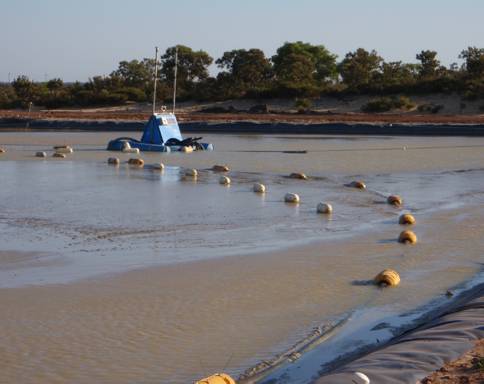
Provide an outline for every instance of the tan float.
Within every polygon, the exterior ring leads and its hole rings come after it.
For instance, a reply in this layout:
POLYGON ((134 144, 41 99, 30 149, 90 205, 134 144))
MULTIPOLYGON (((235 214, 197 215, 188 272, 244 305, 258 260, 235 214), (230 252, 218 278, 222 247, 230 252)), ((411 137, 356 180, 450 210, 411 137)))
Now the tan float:
POLYGON ((416 223, 416 220, 413 215, 409 214, 402 214, 399 218, 399 224, 404 225, 411 225, 416 223))
POLYGON ((387 199, 387 203, 394 206, 401 206, 403 203, 403 199, 398 195, 389 195, 387 199))
POLYGON ((59 153, 68 154, 73 153, 73 148, 67 145, 63 146, 55 146, 53 147, 56 152, 59 153))
POLYGON ((228 166, 224 165, 215 165, 212 167, 212 171, 217 172, 229 172, 230 170, 228 166))
POLYGON ((155 170, 159 171, 163 171, 165 167, 163 163, 156 163, 152 165, 152 169, 155 170))
POLYGON ((253 187, 253 191, 256 193, 265 193, 266 191, 266 186, 260 183, 254 183, 253 187))
POLYGON ((108 157, 107 163, 111 165, 119 165, 120 163, 120 159, 115 157, 110 157, 109 159, 108 157))
POLYGON ((195 384, 236 384, 235 380, 228 375, 223 373, 217 373, 213 375, 195 382, 195 384))
POLYGON ((43 152, 39 151, 41 152, 36 152, 35 156, 41 158, 45 158, 47 157, 47 153, 45 152, 43 152))
POLYGON ((333 212, 333 208, 331 205, 331 204, 320 202, 317 206, 317 213, 326 214, 330 214, 333 212))
POLYGON ((52 156, 52 157, 57 158, 66 158, 66 155, 63 153, 55 152, 52 156))
POLYGON ((192 146, 183 146, 180 148, 180 152, 186 153, 190 153, 194 151, 192 146))
POLYGON ((131 158, 128 160, 128 164, 132 166, 141 167, 145 166, 144 165, 144 160, 139 158, 131 158))
POLYGON ((308 179, 307 175, 303 173, 291 173, 289 176, 289 178, 295 179, 306 180, 308 179))
POLYGON ((300 202, 300 198, 298 194, 292 193, 287 193, 284 198, 284 201, 287 203, 291 203, 296 204, 300 202))
POLYGON ((196 178, 198 175, 198 171, 195 169, 186 169, 183 171, 183 175, 187 177, 192 177, 196 178))
POLYGON ((375 284, 379 285, 390 286, 397 286, 400 282, 400 278, 399 274, 395 271, 390 269, 385 269, 376 276, 375 276, 374 280, 375 284))
POLYGON ((0 147, 0 153, 4 153, 7 151, 5 149, 0 147))
POLYGON ((350 187, 363 190, 366 189, 366 186, 364 182, 360 181, 352 181, 349 185, 350 187))
POLYGON ((219 179, 219 184, 224 185, 230 185, 231 181, 231 179, 229 177, 225 176, 221 176, 219 179))
POLYGON ((139 154, 139 152, 140 152, 138 148, 133 148, 131 147, 129 142, 125 141, 124 141, 122 146, 122 150, 120 150, 124 153, 139 154))
POLYGON ((400 233, 398 240, 400 243, 407 244, 414 244, 417 242, 417 238, 416 234, 412 231, 408 230, 405 230, 400 233))

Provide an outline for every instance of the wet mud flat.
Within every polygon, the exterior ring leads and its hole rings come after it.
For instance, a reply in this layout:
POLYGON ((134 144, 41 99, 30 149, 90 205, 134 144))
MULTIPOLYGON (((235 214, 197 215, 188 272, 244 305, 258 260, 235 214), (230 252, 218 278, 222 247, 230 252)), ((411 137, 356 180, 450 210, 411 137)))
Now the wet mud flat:
MULTIPOLYGON (((378 336, 383 342, 434 306, 453 301, 444 294, 448 290, 466 290, 466 283, 477 281, 482 272, 482 230, 484 175, 479 141, 410 141, 399 138, 351 140, 345 138, 217 137, 219 152, 177 156, 153 154, 142 155, 147 164, 163 161, 167 166, 162 174, 150 168, 127 167, 125 154, 119 167, 108 166, 104 160, 114 154, 102 150, 99 136, 41 136, 38 141, 21 135, 3 137, 7 152, 1 156, 0 172, 6 186, 0 191, 2 251, 0 255, 0 302, 7 310, 0 318, 1 366, 4 377, 13 382, 163 382, 184 383, 224 369, 236 377, 262 361, 269 362, 318 330, 346 319, 320 346, 328 346, 327 362, 356 343, 354 335, 368 325, 378 325, 378 336), (79 140, 74 153, 65 159, 32 159, 32 152, 63 140, 79 140), (403 212, 413 212, 418 222, 413 228, 420 240, 415 246, 399 245, 396 240, 401 229, 397 217, 403 212), (384 289, 356 283, 370 279, 386 267, 398 270, 403 280, 398 288, 384 289), (228 163, 233 170, 227 174, 233 180, 229 187, 218 185, 218 175, 208 169, 215 163, 228 163), (332 202, 335 212, 329 217, 315 213, 318 201, 332 202), (199 168, 201 176, 195 181, 180 178, 181 167, 199 168), (385 197, 396 192, 405 199, 401 209, 387 205, 385 197), (299 193, 302 202, 295 206, 282 202, 285 192, 299 193), (344 186, 354 179, 363 179, 369 188, 363 192, 344 186), (253 182, 262 182, 269 188, 264 197, 251 192, 253 182), (310 180, 293 180, 286 176, 293 171, 306 171, 310 180), (252 152, 234 152, 230 148, 246 148, 250 141, 252 152), (305 154, 281 153, 306 147, 305 154)), ((307 368, 302 382, 317 373, 307 368)), ((364 345, 369 339, 363 336, 356 344, 364 345)))

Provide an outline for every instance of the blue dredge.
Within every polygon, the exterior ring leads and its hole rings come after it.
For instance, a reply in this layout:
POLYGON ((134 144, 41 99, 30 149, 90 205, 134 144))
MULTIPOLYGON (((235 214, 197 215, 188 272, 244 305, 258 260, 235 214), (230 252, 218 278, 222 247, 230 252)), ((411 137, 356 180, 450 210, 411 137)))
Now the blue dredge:
POLYGON ((167 152, 175 151, 190 152, 194 150, 213 150, 213 145, 209 143, 199 143, 200 138, 189 138, 183 139, 175 115, 177 67, 178 59, 178 48, 175 52, 175 58, 173 96, 173 113, 167 113, 163 106, 162 113, 156 113, 156 93, 158 62, 158 47, 155 48, 155 61, 153 99, 153 112, 151 117, 145 126, 143 134, 140 140, 127 137, 123 137, 112 140, 108 143, 107 150, 130 152, 134 147, 140 151, 167 152))
POLYGON ((141 151, 163 152, 180 151, 185 152, 195 150, 213 150, 213 145, 210 143, 199 143, 200 138, 191 138, 183 139, 178 124, 175 114, 163 112, 165 113, 154 113, 145 126, 143 134, 140 140, 128 137, 123 137, 112 140, 108 143, 107 150, 122 151, 128 148, 137 148, 141 151))

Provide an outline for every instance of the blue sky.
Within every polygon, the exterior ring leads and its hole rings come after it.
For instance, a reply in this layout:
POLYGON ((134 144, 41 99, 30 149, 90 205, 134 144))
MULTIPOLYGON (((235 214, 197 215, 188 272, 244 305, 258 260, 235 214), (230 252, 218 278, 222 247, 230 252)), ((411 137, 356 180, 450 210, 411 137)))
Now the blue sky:
POLYGON ((269 56, 286 41, 302 41, 324 45, 341 58, 349 51, 358 48, 375 49, 387 60, 415 61, 415 54, 423 49, 435 49, 444 65, 456 62, 460 51, 468 46, 484 47, 484 0, 282 0, 139 0, 135 1, 93 0, 0 0, 0 82, 24 73, 35 80, 58 77, 68 81, 85 80, 94 75, 110 74, 120 60, 148 57, 152 57, 155 44, 162 50, 177 43, 187 45, 195 49, 203 49, 217 59, 224 51, 237 48, 261 48, 269 56))

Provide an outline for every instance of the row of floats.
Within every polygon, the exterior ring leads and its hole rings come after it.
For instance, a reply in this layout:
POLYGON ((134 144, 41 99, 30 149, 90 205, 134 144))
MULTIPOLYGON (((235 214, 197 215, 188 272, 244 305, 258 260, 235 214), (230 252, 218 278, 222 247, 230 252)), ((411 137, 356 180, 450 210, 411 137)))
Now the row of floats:
MULTIPOLYGON (((397 286, 400 282, 400 277, 396 271, 390 269, 386 269, 381 272, 373 279, 374 283, 380 286, 397 286)), ((412 245, 417 243, 417 236, 412 230, 404 230, 399 234, 398 239, 399 243, 412 245)), ((316 207, 316 212, 319 214, 329 215, 333 213, 333 208, 331 204, 326 202, 319 202, 316 207)), ((409 213, 405 213, 399 216, 398 223, 402 225, 410 226, 416 223, 415 217, 409 213)), ((284 203, 298 205, 301 201, 300 196, 296 193, 286 193, 284 197, 284 203)), ((401 196, 397 195, 389 195, 386 200, 388 204, 398 208, 403 206, 403 200, 401 196)), ((183 177, 195 179, 198 177, 198 170, 188 168, 181 171, 183 177)), ((367 190, 366 184, 360 180, 356 180, 344 186, 362 190, 367 190)), ((261 183, 254 183, 252 188, 254 193, 263 194, 267 192, 267 187, 261 183)), ((143 167, 145 164, 143 159, 139 158, 131 158, 126 162, 130 165, 136 167, 143 167)), ((214 165, 211 170, 218 173, 227 173, 231 169, 226 165, 214 165)), ((287 178, 302 180, 308 180, 309 178, 305 173, 291 173, 287 178)), ((227 186, 231 184, 231 179, 225 175, 219 176, 219 184, 227 186)), ((121 163, 120 158, 112 157, 107 160, 108 164, 117 166, 121 163)), ((158 163, 154 164, 150 164, 150 168, 161 171, 165 168, 163 163, 158 163)))

